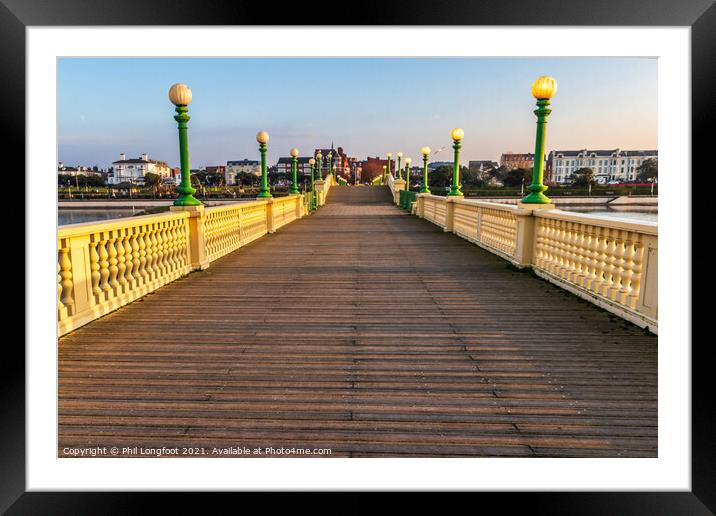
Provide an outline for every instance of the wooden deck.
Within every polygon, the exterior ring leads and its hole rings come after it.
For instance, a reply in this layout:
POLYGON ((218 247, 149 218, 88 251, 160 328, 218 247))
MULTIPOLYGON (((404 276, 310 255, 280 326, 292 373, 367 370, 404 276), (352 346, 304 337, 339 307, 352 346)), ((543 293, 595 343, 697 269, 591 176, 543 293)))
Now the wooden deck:
POLYGON ((331 448, 331 456, 428 456, 655 457, 657 453, 657 338, 526 272, 516 271, 495 255, 392 206, 385 187, 334 187, 325 208, 221 259, 205 271, 194 273, 59 340, 59 457, 67 446, 202 447, 208 455, 216 447, 331 448))

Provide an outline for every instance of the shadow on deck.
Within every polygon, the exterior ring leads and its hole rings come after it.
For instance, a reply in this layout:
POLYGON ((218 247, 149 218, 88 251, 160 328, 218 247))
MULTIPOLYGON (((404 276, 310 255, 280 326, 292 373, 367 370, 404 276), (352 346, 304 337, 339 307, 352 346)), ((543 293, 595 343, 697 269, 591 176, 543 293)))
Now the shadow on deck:
POLYGON ((655 457, 657 453, 657 338, 532 275, 509 267, 504 260, 423 220, 408 215, 391 205, 388 188, 332 188, 326 207, 213 263, 210 268, 175 282, 60 339, 59 348, 59 452, 66 446, 204 447, 209 457, 214 447, 330 448, 333 456, 486 456, 655 457))

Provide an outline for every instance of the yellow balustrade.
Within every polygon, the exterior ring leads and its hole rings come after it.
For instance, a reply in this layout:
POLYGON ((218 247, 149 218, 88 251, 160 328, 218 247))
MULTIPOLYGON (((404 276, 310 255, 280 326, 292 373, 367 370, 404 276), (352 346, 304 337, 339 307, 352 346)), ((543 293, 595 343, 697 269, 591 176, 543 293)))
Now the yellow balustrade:
POLYGON ((189 272, 190 264, 188 213, 176 213, 142 216, 95 223, 74 224, 60 227, 58 231, 58 327, 60 336, 140 297, 189 272))
POLYGON ((230 204, 209 208, 203 206, 172 209, 171 213, 123 218, 114 220, 61 226, 58 231, 57 293, 58 297, 58 334, 62 335, 133 301, 194 270, 208 267, 209 263, 270 232, 306 215, 303 196, 297 194, 291 196, 230 204))
POLYGON ((602 218, 539 208, 531 209, 483 201, 442 197, 429 194, 418 194, 415 214, 508 260, 519 268, 530 267, 540 276, 620 316, 654 332, 658 331, 658 291, 657 287, 658 265, 658 229, 656 223, 642 223, 602 218))

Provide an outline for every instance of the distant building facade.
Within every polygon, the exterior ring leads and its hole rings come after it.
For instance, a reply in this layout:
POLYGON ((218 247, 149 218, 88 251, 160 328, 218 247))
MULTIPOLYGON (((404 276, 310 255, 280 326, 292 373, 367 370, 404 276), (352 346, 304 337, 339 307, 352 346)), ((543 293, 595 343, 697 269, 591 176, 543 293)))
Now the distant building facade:
MULTIPOLYGON (((311 171, 310 162, 309 164, 310 157, 303 157, 299 156, 297 159, 297 175, 310 175, 311 171)), ((278 173, 292 174, 292 157, 280 157, 276 165, 278 173)))
POLYGON ((619 149, 599 150, 581 149, 583 150, 557 150, 550 152, 548 161, 551 181, 557 184, 571 183, 573 173, 581 168, 589 168, 594 171, 596 181, 601 184, 612 182, 632 182, 636 180, 639 165, 648 159, 658 159, 658 150, 635 150, 627 151, 619 149))
POLYGON ((127 182, 137 184, 143 184, 145 174, 152 173, 157 175, 163 179, 172 178, 172 170, 165 161, 151 160, 145 152, 137 159, 127 159, 125 154, 121 152, 119 160, 112 163, 113 172, 108 177, 108 184, 117 184, 127 182))
POLYGON ((82 175, 102 175, 102 171, 97 170, 93 170, 92 168, 84 166, 71 167, 67 166, 62 162, 58 162, 58 175, 69 175, 73 176, 82 175))
POLYGON ((237 175, 240 173, 247 173, 259 176, 261 175, 260 163, 258 160, 254 160, 242 159, 244 160, 227 161, 225 169, 225 177, 227 185, 235 185, 237 182, 237 175))
POLYGON ((520 168, 529 169, 533 169, 534 165, 534 153, 505 153, 501 155, 500 162, 500 166, 502 166, 509 170, 520 168))

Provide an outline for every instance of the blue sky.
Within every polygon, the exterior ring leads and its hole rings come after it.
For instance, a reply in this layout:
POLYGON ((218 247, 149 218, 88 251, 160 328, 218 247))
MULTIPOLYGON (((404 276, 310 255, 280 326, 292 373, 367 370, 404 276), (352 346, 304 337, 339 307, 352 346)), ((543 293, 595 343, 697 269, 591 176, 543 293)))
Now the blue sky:
POLYGON ((615 148, 630 149, 657 149, 657 60, 648 58, 139 58, 60 58, 58 65, 58 159, 68 165, 109 166, 122 151, 132 158, 144 153, 178 167, 178 141, 173 107, 166 96, 172 83, 185 82, 193 91, 193 100, 189 108, 189 140, 192 168, 221 164, 234 159, 258 159, 255 132, 266 129, 270 135, 268 157, 271 164, 295 145, 306 156, 319 147, 342 146, 349 155, 362 158, 400 151, 418 161, 420 147, 427 145, 434 150, 447 147, 432 160, 451 160, 449 131, 454 127, 464 128, 462 160, 499 159, 501 152, 533 152, 535 123, 530 85, 540 75, 552 75, 558 82, 547 133, 547 149, 615 148))

